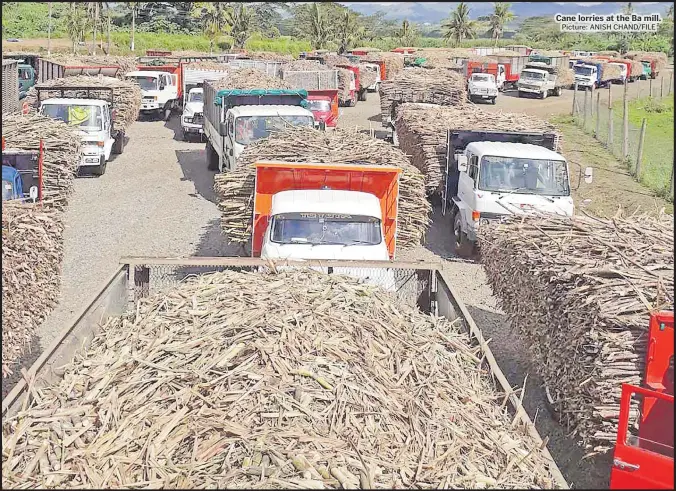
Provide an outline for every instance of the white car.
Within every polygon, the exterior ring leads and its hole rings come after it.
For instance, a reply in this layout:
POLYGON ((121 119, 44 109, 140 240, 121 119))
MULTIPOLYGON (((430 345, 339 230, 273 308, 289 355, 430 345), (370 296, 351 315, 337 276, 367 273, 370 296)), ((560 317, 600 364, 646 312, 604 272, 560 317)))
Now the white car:
POLYGON ((478 100, 487 100, 494 104, 496 103, 496 99, 498 95, 498 89, 495 78, 492 74, 480 73, 472 73, 468 82, 468 96, 471 102, 475 102, 478 100))

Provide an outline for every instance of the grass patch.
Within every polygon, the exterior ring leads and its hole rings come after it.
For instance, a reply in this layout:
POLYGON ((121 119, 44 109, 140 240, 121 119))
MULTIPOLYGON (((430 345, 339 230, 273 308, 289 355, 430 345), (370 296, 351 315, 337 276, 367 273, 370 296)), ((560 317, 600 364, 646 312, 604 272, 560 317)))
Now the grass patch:
POLYGON ((571 186, 576 208, 603 217, 612 217, 621 205, 624 212, 632 213, 638 208, 640 212, 647 212, 655 214, 663 207, 667 213, 673 214, 673 203, 666 201, 653 190, 635 180, 630 173, 626 164, 617 158, 591 135, 584 132, 575 122, 571 116, 558 116, 550 119, 563 136, 563 154, 569 163, 571 178, 571 186), (592 184, 579 183, 580 173, 585 167, 592 167, 594 174, 592 184))
POLYGON ((663 196, 667 197, 669 192, 669 185, 674 159, 674 100, 672 96, 661 100, 649 98, 634 100, 629 103, 629 123, 637 128, 641 127, 643 119, 646 118, 646 132, 644 142, 640 181, 648 187, 663 196))

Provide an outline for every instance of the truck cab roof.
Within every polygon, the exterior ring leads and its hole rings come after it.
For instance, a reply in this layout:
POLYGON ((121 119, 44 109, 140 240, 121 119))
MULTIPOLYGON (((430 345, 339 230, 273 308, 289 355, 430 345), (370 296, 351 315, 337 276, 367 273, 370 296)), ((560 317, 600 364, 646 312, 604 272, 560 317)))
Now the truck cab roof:
POLYGON ((94 106, 98 106, 103 107, 108 105, 107 101, 96 99, 72 98, 51 98, 44 101, 42 101, 42 105, 60 104, 61 105, 75 105, 94 106))
POLYGON ((480 158, 484 156, 496 156, 508 158, 526 158, 540 160, 550 160, 565 161, 564 157, 557 153, 539 145, 518 143, 494 142, 473 142, 467 145, 467 150, 480 158))
POLYGON ((338 190, 292 190, 288 191, 282 191, 274 195, 272 199, 271 215, 286 213, 330 213, 369 216, 381 219, 382 214, 380 202, 376 196, 365 192, 338 190))
POLYGON ((300 106, 278 105, 245 105, 241 106, 235 106, 229 110, 235 117, 246 116, 273 116, 277 115, 282 116, 294 116, 305 115, 313 117, 312 112, 300 106))

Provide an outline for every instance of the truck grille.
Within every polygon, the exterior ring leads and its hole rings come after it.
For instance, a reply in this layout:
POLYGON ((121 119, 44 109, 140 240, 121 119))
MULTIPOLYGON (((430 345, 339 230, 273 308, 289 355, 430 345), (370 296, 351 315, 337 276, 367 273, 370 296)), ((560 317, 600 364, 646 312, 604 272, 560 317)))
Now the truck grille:
POLYGON ((203 113, 196 113, 193 115, 192 122, 195 124, 203 124, 204 120, 203 113))
POLYGON ((150 96, 152 97, 143 97, 143 102, 154 102, 154 97, 150 96))

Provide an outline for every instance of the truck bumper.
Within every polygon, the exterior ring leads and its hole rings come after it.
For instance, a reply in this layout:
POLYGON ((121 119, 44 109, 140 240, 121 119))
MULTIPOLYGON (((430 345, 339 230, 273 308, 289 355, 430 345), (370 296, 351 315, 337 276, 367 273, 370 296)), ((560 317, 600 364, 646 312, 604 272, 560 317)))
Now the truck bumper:
POLYGON ((161 107, 159 103, 155 101, 156 102, 142 102, 141 109, 141 111, 155 111, 161 108, 161 107))
POLYGON ((102 155, 84 155, 81 160, 80 163, 80 167, 98 167, 101 163, 101 161, 102 155))
POLYGON ((184 133, 195 134, 204 134, 203 126, 199 125, 183 124, 182 129, 184 133))
POLYGON ((543 90, 544 89, 538 88, 528 88, 518 87, 518 90, 519 92, 536 94, 541 94, 543 90))
POLYGON ((496 98, 498 94, 470 94, 470 97, 477 99, 484 99, 488 100, 489 99, 496 98))

